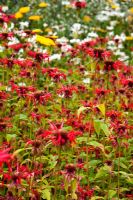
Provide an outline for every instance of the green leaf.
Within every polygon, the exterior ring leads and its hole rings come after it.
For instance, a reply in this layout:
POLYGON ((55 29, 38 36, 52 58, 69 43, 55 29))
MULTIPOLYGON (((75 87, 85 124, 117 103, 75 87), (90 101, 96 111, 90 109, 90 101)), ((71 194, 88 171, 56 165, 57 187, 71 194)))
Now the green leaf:
POLYGON ((93 141, 89 142, 89 145, 96 147, 100 147, 99 148, 104 151, 104 146, 100 143, 96 141, 93 141))
POLYGON ((27 119, 27 115, 23 114, 20 114, 19 117, 20 120, 27 120, 28 118, 27 119))
POLYGON ((98 200, 96 199, 100 200, 98 199, 104 199, 104 197, 96 196, 94 197, 92 197, 91 200, 98 200))
POLYGON ((103 115, 104 117, 105 115, 105 104, 101 104, 97 105, 97 107, 101 112, 103 115))
POLYGON ((97 134, 99 135, 101 128, 101 121, 99 120, 94 120, 94 127, 97 134))
POLYGON ((107 177, 111 171, 111 167, 106 165, 102 167, 98 170, 98 171, 95 177, 95 179, 101 179, 102 178, 103 179, 107 177))
POLYGON ((102 161, 96 160, 90 160, 89 162, 89 166, 92 167, 96 166, 102 161))
POLYGON ((108 193, 108 197, 111 199, 118 193, 114 190, 109 190, 108 193))
POLYGON ((107 125, 105 123, 101 123, 101 128, 107 137, 108 136, 110 135, 110 132, 107 125))
POLYGON ((7 142, 11 141, 12 139, 16 138, 17 135, 15 134, 7 134, 6 136, 7 142))
POLYGON ((72 186, 72 192, 75 193, 77 186, 77 181, 78 180, 74 179, 71 184, 72 186))
POLYGON ((100 120, 94 120, 94 127, 97 134, 99 134, 102 129, 103 131, 107 137, 108 136, 110 135, 110 132, 107 125, 102 121, 100 120))
POLYGON ((33 148, 31 147, 27 148, 24 148, 16 150, 13 154, 13 157, 16 156, 23 151, 28 150, 33 148))
POLYGON ((50 200, 51 199, 50 195, 51 197, 50 191, 48 189, 44 189, 46 190, 42 191, 42 198, 45 199, 50 200))

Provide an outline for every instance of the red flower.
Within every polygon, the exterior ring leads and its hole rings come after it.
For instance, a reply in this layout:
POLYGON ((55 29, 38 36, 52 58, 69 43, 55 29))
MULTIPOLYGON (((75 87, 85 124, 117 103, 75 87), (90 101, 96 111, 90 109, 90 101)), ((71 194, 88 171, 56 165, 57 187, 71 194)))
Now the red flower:
POLYGON ((116 119, 116 118, 121 116, 121 112, 115 111, 116 110, 111 110, 107 112, 106 111, 106 115, 112 119, 112 120, 116 119))
POLYGON ((61 171, 61 174, 64 175, 65 179, 67 179, 69 181, 73 179, 74 177, 75 179, 76 171, 76 166, 73 164, 69 164, 65 166, 65 170, 61 171))
POLYGON ((109 91, 111 90, 107 90, 103 88, 97 88, 95 91, 95 93, 99 96, 103 96, 111 92, 109 91))
POLYGON ((72 4, 73 6, 79 9, 84 8, 88 5, 87 4, 85 0, 81 0, 79 1, 74 1, 72 4))
POLYGON ((0 150, 0 166, 5 162, 9 163, 8 162, 12 159, 12 154, 7 153, 10 151, 10 148, 9 148, 5 150, 0 150))
POLYGON ((65 98, 71 98, 73 94, 73 92, 77 92, 77 90, 78 90, 76 86, 72 86, 68 85, 66 86, 62 86, 62 88, 57 91, 58 94, 65 98))
POLYGON ((10 37, 13 37, 14 34, 12 32, 8 33, 4 32, 6 33, 0 33, 0 39, 4 40, 10 37))
POLYGON ((87 197, 90 199, 93 195, 94 193, 94 189, 91 189, 87 186, 81 187, 80 184, 78 187, 78 191, 77 192, 79 196, 79 198, 80 200, 84 200, 88 198, 87 197))
POLYGON ((28 55, 34 58, 38 61, 42 61, 46 59, 48 60, 49 56, 47 53, 40 53, 32 51, 30 51, 29 50, 28 55))
POLYGON ((49 76, 50 77, 56 82, 60 81, 62 79, 66 79, 66 75, 64 73, 60 72, 58 68, 46 68, 48 69, 45 68, 41 71, 45 74, 46 72, 49 76))

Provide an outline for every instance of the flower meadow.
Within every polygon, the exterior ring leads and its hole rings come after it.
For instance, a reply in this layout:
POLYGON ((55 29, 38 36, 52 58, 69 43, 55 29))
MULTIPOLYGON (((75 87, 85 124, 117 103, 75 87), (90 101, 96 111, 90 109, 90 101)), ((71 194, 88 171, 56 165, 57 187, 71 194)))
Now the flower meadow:
POLYGON ((133 7, 133 0, 108 0, 104 1, 92 0, 48 0, 44 2, 39 0, 23 1, 19 0, 5 1, 0 0, 0 5, 0 200, 112 200, 133 200, 133 126, 132 122, 133 100, 133 7))

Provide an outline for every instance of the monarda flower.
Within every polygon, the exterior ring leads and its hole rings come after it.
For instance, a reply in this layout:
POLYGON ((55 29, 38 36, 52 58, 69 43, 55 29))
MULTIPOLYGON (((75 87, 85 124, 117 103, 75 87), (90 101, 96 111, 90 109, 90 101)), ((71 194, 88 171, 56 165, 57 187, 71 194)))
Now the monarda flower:
POLYGON ((63 123, 56 124, 52 123, 50 123, 50 129, 48 130, 42 131, 42 132, 39 137, 41 136, 42 137, 46 139, 50 139, 55 146, 63 146, 70 143, 71 144, 77 143, 76 142, 76 137, 82 134, 80 131, 70 130, 72 131, 67 131, 63 129, 63 123))
POLYGON ((62 86, 62 88, 58 89, 57 92, 61 97, 67 98, 71 98, 74 92, 77 92, 78 90, 76 86, 66 85, 68 86, 62 86))
POLYGON ((72 4, 75 8, 79 9, 84 8, 88 5, 87 4, 85 0, 80 0, 72 2, 72 4))
POLYGON ((42 71, 43 74, 47 73, 49 77, 50 77, 54 80, 53 81, 57 82, 63 79, 65 80, 66 79, 66 75, 57 68, 44 68, 42 71))
POLYGON ((95 93, 99 96, 103 96, 111 92, 109 91, 111 90, 107 90, 103 88, 97 88, 95 91, 95 93))
POLYGON ((128 77, 130 78, 122 78, 121 83, 125 86, 129 86, 127 87, 132 88, 133 86, 133 77, 128 77))
POLYGON ((115 69, 115 64, 114 66, 115 62, 114 61, 108 60, 109 61, 105 61, 104 64, 104 70, 106 71, 110 71, 115 69))
POLYGON ((106 112, 106 116, 111 118, 111 120, 114 120, 122 115, 122 113, 118 111, 112 110, 106 112))
POLYGON ((4 40, 9 38, 13 37, 14 34, 12 32, 8 33, 4 32, 6 33, 0 33, 0 39, 4 40))
POLYGON ((62 171, 61 172, 61 173, 65 178, 66 179, 69 181, 70 181, 75 178, 76 174, 76 166, 73 164, 68 164, 64 167, 66 168, 62 171))
POLYGON ((94 52, 94 56, 96 59, 103 60, 107 60, 111 55, 112 54, 108 51, 103 49, 97 48, 95 48, 93 52, 94 52))
POLYGON ((38 53, 33 51, 29 51, 28 54, 28 55, 32 57, 38 61, 39 61, 39 62, 49 58, 49 55, 46 53, 38 53))
POLYGON ((33 101, 35 104, 40 103, 40 104, 44 104, 49 100, 51 99, 51 94, 44 91, 35 91, 37 92, 33 93, 33 101))
POLYGON ((12 15, 8 15, 3 13, 0 17, 0 24, 3 24, 4 22, 8 23, 16 16, 12 15))
POLYGON ((77 193, 80 200, 85 200, 89 198, 90 200, 91 198, 92 197, 94 193, 94 189, 89 189, 91 188, 87 186, 81 187, 79 184, 77 193))
POLYGON ((7 163, 11 161, 10 160, 14 157, 12 157, 12 154, 9 154, 10 148, 8 148, 4 150, 0 150, 0 167, 3 163, 7 163))

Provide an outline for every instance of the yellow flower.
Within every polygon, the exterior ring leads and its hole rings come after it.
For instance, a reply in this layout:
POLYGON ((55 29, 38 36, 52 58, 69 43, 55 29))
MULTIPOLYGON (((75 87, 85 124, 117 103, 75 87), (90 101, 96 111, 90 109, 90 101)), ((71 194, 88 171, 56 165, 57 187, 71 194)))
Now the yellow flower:
POLYGON ((41 33, 43 31, 40 29, 35 29, 33 30, 32 31, 32 32, 37 33, 41 33))
POLYGON ((132 6, 129 10, 129 12, 133 14, 133 8, 132 6))
POLYGON ((54 41, 51 39, 38 35, 36 37, 36 41, 40 43, 41 44, 48 46, 55 46, 56 45, 54 41))
POLYGON ((19 10, 20 13, 26 13, 30 11, 30 7, 21 7, 19 10))
POLYGON ((40 20, 41 16, 37 15, 33 15, 29 17, 29 20, 37 21, 40 20))
POLYGON ((43 8, 48 6, 48 4, 44 2, 41 2, 39 5, 39 7, 43 8))
POLYGON ((112 9, 118 9, 120 7, 117 5, 113 4, 111 5, 112 9))
POLYGON ((48 27, 44 30, 47 32, 52 32, 52 29, 48 27))
POLYGON ((88 16, 86 15, 83 17, 83 21, 86 22, 90 22, 92 19, 88 16))
POLYGON ((133 36, 126 36, 126 40, 133 40, 133 36))
POLYGON ((55 35, 51 35, 53 36, 48 36, 53 39, 57 39, 59 37, 55 35))
POLYGON ((18 13, 15 13, 15 18, 18 19, 23 17, 23 13, 22 15, 20 12, 16 12, 18 13))

